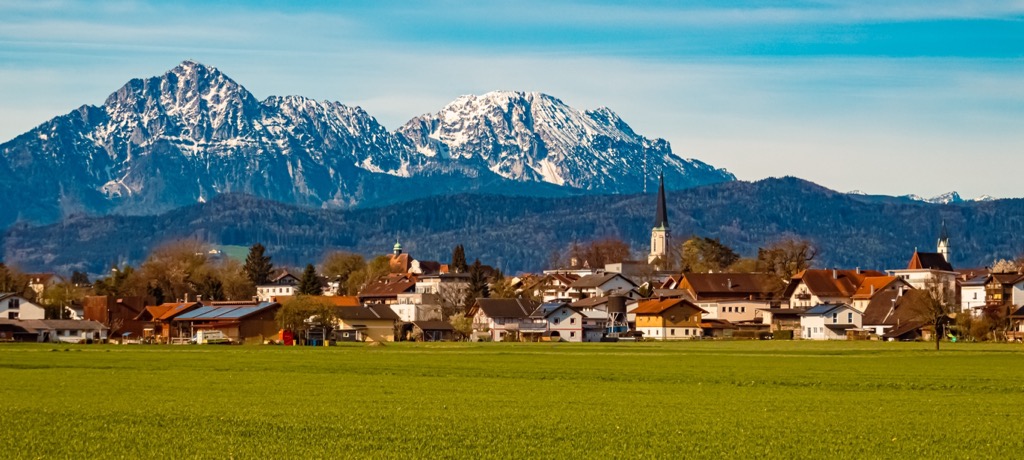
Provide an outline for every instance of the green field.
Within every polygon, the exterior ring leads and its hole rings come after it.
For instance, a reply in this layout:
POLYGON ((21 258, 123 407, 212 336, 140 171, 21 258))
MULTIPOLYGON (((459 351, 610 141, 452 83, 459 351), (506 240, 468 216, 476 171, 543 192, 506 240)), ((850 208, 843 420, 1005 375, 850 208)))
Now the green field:
POLYGON ((498 457, 535 458, 580 457, 961 458, 1020 458, 1024 453, 1024 347, 1015 345, 949 344, 938 354, 924 343, 701 342, 669 344, 395 344, 379 347, 359 345, 325 348, 246 346, 83 346, 16 344, 0 345, 0 447, 4 457, 273 458, 364 456, 379 457, 498 457))

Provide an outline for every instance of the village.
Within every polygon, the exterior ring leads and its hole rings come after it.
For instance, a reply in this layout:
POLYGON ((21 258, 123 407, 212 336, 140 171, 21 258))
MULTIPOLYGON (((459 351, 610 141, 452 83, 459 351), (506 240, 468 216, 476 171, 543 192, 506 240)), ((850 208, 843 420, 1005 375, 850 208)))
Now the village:
POLYGON ((776 273, 661 270, 659 262, 669 256, 670 234, 663 183, 659 190, 648 260, 625 260, 595 268, 571 258, 564 267, 502 280, 501 290, 487 279, 478 260, 471 268, 463 261, 449 264, 415 259, 397 242, 387 257, 386 272, 367 282, 351 296, 339 282, 322 276, 278 271, 256 286, 256 295, 246 300, 211 300, 198 295, 157 303, 152 296, 90 295, 65 307, 58 318, 30 297, 40 295, 61 278, 53 273, 27 274, 29 293, 0 293, 0 341, 90 343, 241 344, 326 345, 341 342, 446 341, 546 341, 557 342, 662 341, 724 339, 827 340, 1021 340, 1024 335, 1024 274, 1006 265, 958 271, 950 263, 951 242, 944 223, 934 252, 911 251, 906 266, 882 271, 853 268, 804 268, 781 280, 776 273))

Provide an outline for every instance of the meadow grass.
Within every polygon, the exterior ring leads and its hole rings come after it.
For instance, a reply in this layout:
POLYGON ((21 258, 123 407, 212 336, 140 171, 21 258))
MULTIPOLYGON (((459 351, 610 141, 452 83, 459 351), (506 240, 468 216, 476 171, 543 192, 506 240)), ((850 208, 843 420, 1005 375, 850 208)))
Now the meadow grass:
POLYGON ((6 458, 75 457, 185 458, 396 457, 553 458, 557 457, 898 458, 1020 458, 1024 453, 1024 346, 1000 344, 945 344, 940 353, 921 343, 837 342, 736 342, 585 344, 397 344, 375 347, 355 345, 322 348, 255 346, 89 346, 18 344, 0 345, 0 450, 6 458))

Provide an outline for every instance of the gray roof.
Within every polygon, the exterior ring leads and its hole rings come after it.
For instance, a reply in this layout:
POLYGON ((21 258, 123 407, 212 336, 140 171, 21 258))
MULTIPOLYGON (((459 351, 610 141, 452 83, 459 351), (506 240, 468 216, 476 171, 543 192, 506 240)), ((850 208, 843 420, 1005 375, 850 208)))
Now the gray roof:
POLYGON ((618 276, 635 286, 635 283, 619 274, 615 273, 611 273, 609 274, 594 274, 585 276, 574 282, 570 287, 575 288, 596 288, 605 284, 618 276))
POLYGON ((821 304, 810 308, 803 314, 808 315, 824 315, 829 313, 836 309, 847 308, 852 309, 852 307, 846 304, 821 304))

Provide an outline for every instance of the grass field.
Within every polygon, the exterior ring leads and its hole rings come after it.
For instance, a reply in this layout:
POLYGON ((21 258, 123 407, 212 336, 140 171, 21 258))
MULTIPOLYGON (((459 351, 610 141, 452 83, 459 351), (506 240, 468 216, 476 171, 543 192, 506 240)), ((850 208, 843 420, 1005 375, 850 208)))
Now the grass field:
POLYGON ((4 457, 273 458, 361 456, 382 457, 492 457, 543 458, 570 457, 968 458, 1020 458, 1024 453, 1024 347, 1011 345, 949 344, 936 354, 929 344, 861 342, 704 342, 664 344, 397 344, 381 347, 357 345, 326 348, 217 346, 84 346, 13 344, 0 346, 0 451, 4 457))

